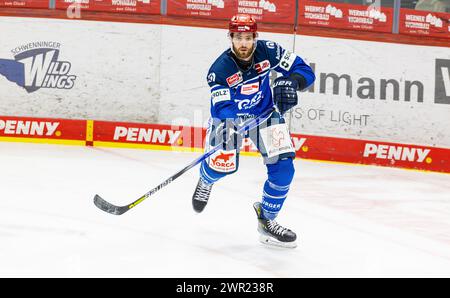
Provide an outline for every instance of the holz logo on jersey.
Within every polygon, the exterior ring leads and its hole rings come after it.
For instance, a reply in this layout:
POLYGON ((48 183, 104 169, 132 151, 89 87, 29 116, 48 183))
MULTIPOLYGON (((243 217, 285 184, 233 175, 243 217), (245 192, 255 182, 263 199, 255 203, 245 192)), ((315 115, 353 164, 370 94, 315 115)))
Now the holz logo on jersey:
POLYGON ((384 145, 380 144, 380 145, 368 143, 365 146, 363 157, 368 157, 373 156, 378 159, 385 159, 403 161, 417 162, 422 163, 427 157, 431 150, 427 149, 408 147, 398 146, 384 145))
POLYGON ((219 150, 219 151, 215 153, 210 157, 210 161, 209 164, 211 168, 217 171, 222 172, 231 172, 235 170, 236 168, 236 150, 224 151, 226 150, 219 150))
POLYGON ((269 60, 265 60, 259 63, 255 64, 255 69, 259 75, 260 72, 261 73, 265 72, 266 70, 270 69, 270 64, 269 60))
POLYGON ((113 140, 118 141, 127 141, 152 143, 169 144, 174 144, 179 138, 181 134, 181 131, 177 131, 162 129, 163 130, 149 128, 149 129, 133 127, 129 127, 117 126, 115 129, 113 140))
POLYGON ((230 87, 232 87, 243 81, 242 73, 240 72, 238 72, 231 76, 226 79, 229 86, 230 87))
POLYGON ((213 105, 217 104, 219 102, 230 100, 231 98, 229 89, 220 89, 212 92, 211 95, 213 105))
POLYGON ((53 136, 56 130, 60 124, 59 122, 35 121, 8 120, 0 120, 0 134, 9 135, 15 135, 38 136, 53 136))
POLYGON ((69 74, 71 67, 71 63, 66 61, 59 60, 60 50, 61 44, 56 42, 33 42, 28 44, 19 46, 11 51, 14 56, 14 60, 6 59, 0 59, 0 75, 5 76, 8 80, 13 82, 24 88, 29 93, 36 91, 42 88, 69 89, 73 88, 77 76, 69 74))

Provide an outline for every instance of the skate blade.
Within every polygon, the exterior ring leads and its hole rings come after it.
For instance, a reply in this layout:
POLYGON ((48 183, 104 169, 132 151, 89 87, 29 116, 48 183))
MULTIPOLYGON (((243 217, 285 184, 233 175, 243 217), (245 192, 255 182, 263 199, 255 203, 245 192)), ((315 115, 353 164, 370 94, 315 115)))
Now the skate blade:
POLYGON ((265 245, 274 247, 289 248, 295 248, 297 247, 297 243, 295 241, 291 242, 282 242, 275 239, 269 236, 264 235, 260 235, 259 237, 259 241, 265 245))

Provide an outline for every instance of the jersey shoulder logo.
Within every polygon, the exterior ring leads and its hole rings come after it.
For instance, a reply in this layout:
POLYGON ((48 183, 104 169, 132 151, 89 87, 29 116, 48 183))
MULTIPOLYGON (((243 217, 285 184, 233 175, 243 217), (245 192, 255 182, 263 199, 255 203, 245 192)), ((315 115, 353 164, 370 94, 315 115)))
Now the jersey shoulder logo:
POLYGON ((208 74, 207 78, 207 82, 209 83, 213 83, 216 79, 216 74, 213 72, 212 72, 208 74))
POLYGON ((269 60, 265 60, 259 63, 255 64, 255 70, 256 70, 258 74, 262 73, 267 70, 270 69, 270 64, 269 60))
POLYGON ((275 49, 276 45, 275 43, 271 41, 267 41, 266 44, 267 48, 271 49, 275 49))
POLYGON ((229 87, 232 87, 238 84, 243 81, 243 77, 241 72, 238 72, 234 74, 226 79, 227 83, 228 83, 229 87))

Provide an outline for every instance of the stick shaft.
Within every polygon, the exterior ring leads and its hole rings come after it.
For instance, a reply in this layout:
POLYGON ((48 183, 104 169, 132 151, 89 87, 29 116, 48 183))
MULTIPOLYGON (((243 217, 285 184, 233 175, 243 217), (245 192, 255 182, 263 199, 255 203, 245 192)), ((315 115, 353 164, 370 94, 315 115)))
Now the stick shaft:
MULTIPOLYGON (((109 213, 120 215, 139 204, 147 198, 171 183, 176 179, 195 166, 205 160, 213 154, 222 148, 222 144, 219 144, 207 152, 206 152, 173 175, 145 194, 138 199, 127 205, 123 206, 116 206, 108 202, 97 195, 95 196, 94 201, 95 205, 102 210, 109 213)), ((262 123, 269 119, 275 109, 273 108, 268 110, 256 118, 247 121, 243 123, 243 124, 236 132, 241 135, 250 130, 258 126, 262 123)))

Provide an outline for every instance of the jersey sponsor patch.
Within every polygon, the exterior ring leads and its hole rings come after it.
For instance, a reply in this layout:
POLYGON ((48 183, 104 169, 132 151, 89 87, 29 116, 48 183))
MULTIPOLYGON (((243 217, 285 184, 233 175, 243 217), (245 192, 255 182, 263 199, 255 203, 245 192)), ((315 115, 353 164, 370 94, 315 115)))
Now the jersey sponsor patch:
POLYGON ((275 124, 260 130, 260 134, 264 144, 268 158, 280 155, 284 153, 295 152, 291 140, 290 135, 287 128, 287 124, 275 124))
POLYGON ((232 172, 236 170, 236 165, 237 161, 236 158, 237 154, 237 150, 235 149, 233 150, 220 150, 213 154, 209 159, 209 166, 216 171, 224 173, 227 173, 232 172))
POLYGON ((284 53, 282 58, 280 62, 280 67, 285 70, 288 71, 289 71, 295 60, 296 56, 295 54, 291 52, 286 50, 284 53))
POLYGON ((255 93, 259 91, 259 82, 253 82, 255 83, 251 83, 243 85, 242 84, 241 90, 241 94, 248 95, 254 94, 255 93))
POLYGON ((282 49, 280 45, 278 44, 277 43, 276 52, 276 59, 279 60, 281 59, 281 51, 282 49))
POLYGON ((270 64, 269 60, 265 60, 259 63, 255 64, 255 70, 256 70, 258 74, 262 73, 267 70, 270 69, 270 64))
POLYGON ((212 90, 211 96, 212 100, 212 104, 214 105, 220 102, 229 100, 231 99, 230 94, 230 90, 228 89, 222 88, 224 89, 220 89, 213 91, 212 90))
POLYGON ((238 99, 234 101, 238 103, 238 109, 241 110, 246 110, 250 109, 258 104, 259 104, 263 97, 262 96, 262 91, 258 91, 251 99, 238 99))
POLYGON ((243 81, 242 73, 240 72, 238 72, 231 76, 226 79, 227 83, 228 83, 229 87, 232 87, 238 84, 243 81))

